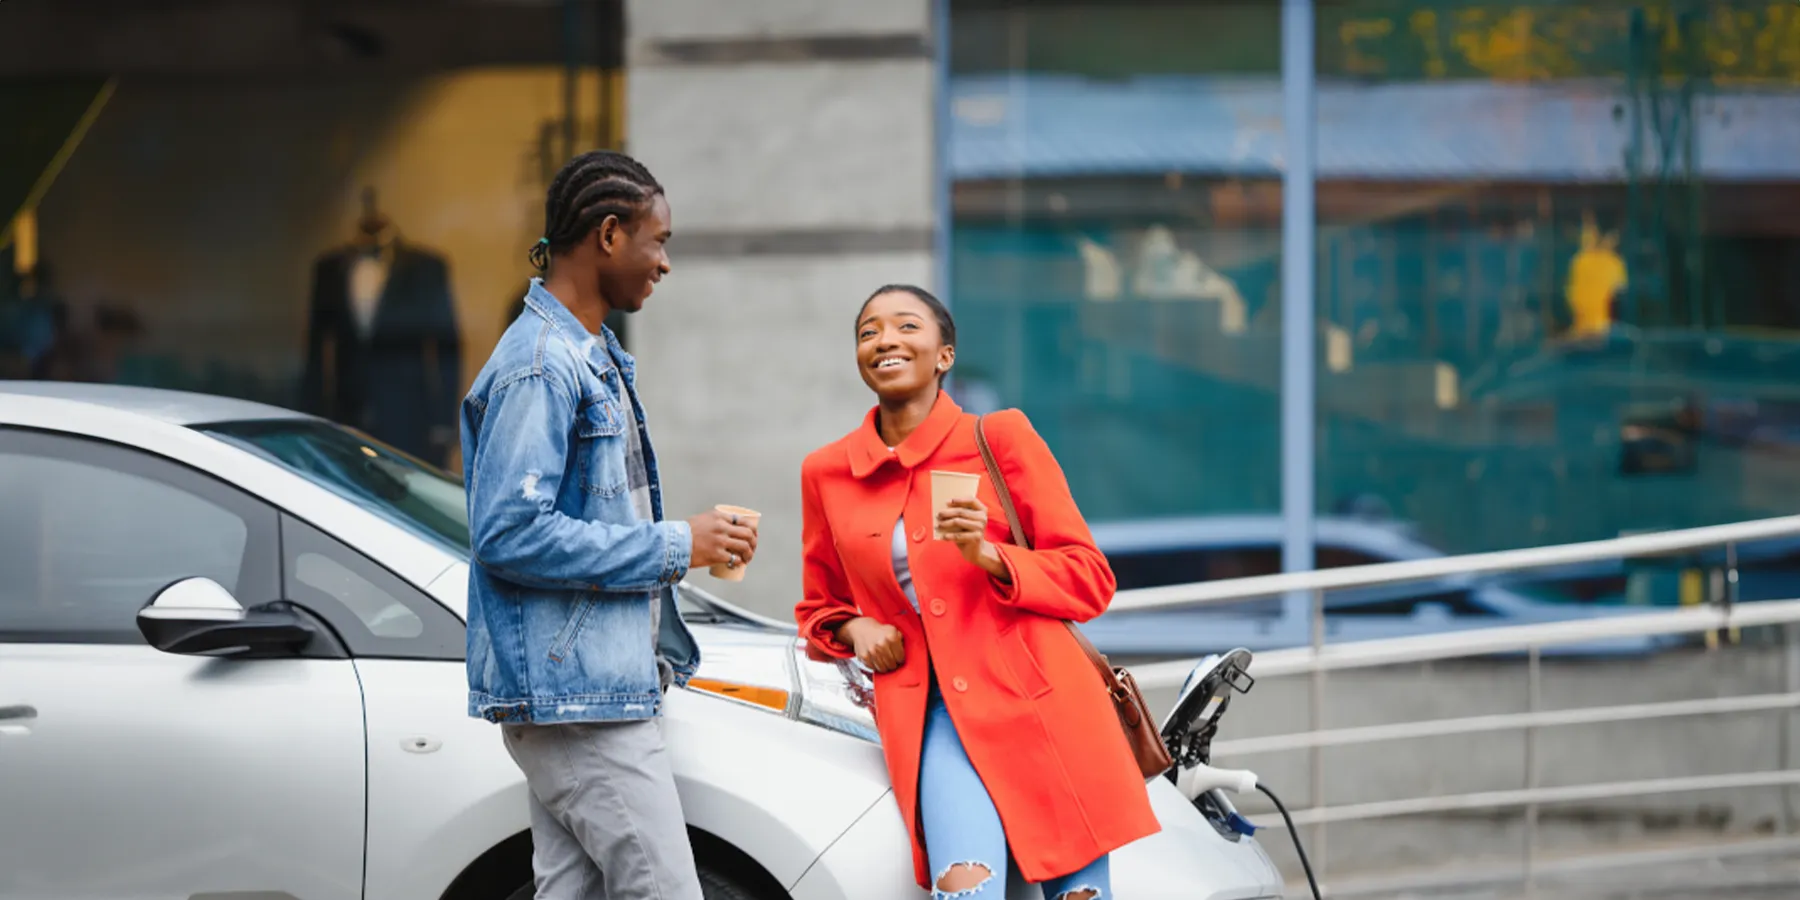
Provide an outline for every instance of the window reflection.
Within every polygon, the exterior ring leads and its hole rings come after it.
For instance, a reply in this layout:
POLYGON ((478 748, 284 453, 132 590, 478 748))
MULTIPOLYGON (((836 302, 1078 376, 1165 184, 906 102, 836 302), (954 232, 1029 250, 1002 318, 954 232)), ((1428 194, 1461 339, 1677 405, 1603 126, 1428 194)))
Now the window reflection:
MULTIPOLYGON (((1789 5, 1735 0, 1551 4, 1416 0, 1350 0, 1316 5, 1317 511, 1401 527, 1440 553, 1559 543, 1786 513, 1800 501, 1800 397, 1800 224, 1800 17, 1789 5)), ((953 3, 950 168, 954 183, 952 282, 971 397, 1026 409, 1064 463, 1082 507, 1098 522, 1227 521, 1230 515, 1272 516, 1278 508, 1282 124, 1277 3, 1031 3, 961 0, 953 3)), ((1532 594, 1568 602, 1633 603, 1620 568, 1534 581, 1532 594)), ((1218 542, 1168 547, 1145 580, 1209 577, 1218 542)))
POLYGON ((953 181, 952 294, 959 323, 959 378, 967 399, 1024 409, 1055 451, 1087 516, 1097 521, 1278 510, 1278 442, 1280 211, 1278 101, 1279 6, 1247 1, 1222 3, 952 3, 951 170, 953 181))
MULTIPOLYGON (((1800 231, 1770 205, 1800 201, 1800 160, 1789 149, 1800 115, 1800 20, 1778 4, 1724 2, 1545 5, 1414 2, 1338 4, 1320 9, 1318 304, 1320 327, 1350 336, 1347 365, 1320 368, 1318 483, 1322 510, 1357 496, 1378 496, 1436 545, 1457 552, 1566 542, 1788 513, 1800 498, 1800 479, 1792 478, 1790 386, 1800 374, 1800 231)), ((1563 592, 1587 602, 1626 602, 1620 591, 1579 589, 1563 592)))

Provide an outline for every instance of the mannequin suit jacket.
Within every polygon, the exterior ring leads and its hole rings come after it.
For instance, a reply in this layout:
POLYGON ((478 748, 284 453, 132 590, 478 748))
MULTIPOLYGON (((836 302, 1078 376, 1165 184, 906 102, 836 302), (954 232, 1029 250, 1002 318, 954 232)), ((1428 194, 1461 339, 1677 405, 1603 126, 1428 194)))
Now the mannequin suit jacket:
POLYGON ((362 333, 351 305, 349 284, 352 265, 361 251, 352 246, 324 254, 314 266, 301 405, 306 411, 355 427, 433 464, 443 465, 454 440, 461 389, 461 346, 446 262, 437 254, 400 242, 397 246, 368 334, 362 333))

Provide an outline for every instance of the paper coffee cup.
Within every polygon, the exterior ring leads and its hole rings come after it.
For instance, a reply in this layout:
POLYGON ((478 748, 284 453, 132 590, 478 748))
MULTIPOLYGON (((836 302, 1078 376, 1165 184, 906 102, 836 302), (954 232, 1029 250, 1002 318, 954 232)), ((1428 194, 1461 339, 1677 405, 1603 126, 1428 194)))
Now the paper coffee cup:
MULTIPOLYGON (((730 505, 718 505, 714 509, 722 514, 738 516, 739 524, 757 528, 760 518, 760 513, 754 510, 730 505)), ((718 579, 735 582, 744 580, 748 563, 741 563, 734 568, 723 564, 718 564, 708 567, 709 574, 718 579)))
POLYGON ((932 483, 932 504, 934 536, 941 541, 945 535, 936 527, 937 516, 948 508, 952 500, 976 498, 981 476, 974 474, 934 470, 930 472, 932 483))

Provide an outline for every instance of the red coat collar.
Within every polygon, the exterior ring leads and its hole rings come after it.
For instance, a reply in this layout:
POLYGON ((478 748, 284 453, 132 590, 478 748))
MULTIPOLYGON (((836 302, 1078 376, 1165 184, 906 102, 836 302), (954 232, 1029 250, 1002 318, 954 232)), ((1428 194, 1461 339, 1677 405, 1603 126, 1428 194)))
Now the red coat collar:
POLYGON ((963 416, 963 410, 945 393, 940 391, 931 413, 924 422, 893 451, 889 451, 877 428, 879 407, 872 408, 866 416, 863 424, 851 437, 849 454, 852 474, 857 478, 865 478, 879 469, 885 462, 895 461, 909 470, 918 466, 937 450, 963 416))

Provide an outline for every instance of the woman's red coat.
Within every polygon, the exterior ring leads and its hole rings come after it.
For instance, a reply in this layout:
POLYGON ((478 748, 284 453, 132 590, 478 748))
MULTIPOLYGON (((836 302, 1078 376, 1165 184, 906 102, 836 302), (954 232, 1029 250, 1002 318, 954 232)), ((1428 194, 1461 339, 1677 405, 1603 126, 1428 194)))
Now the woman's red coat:
POLYGON ((1062 621, 1087 621, 1105 611, 1116 584, 1048 448, 1022 413, 1011 410, 987 416, 985 429, 1034 550, 1016 547, 977 448, 973 417, 942 393, 928 419, 892 452, 878 435, 873 409, 858 430, 808 456, 803 467, 804 598, 795 609, 801 632, 817 654, 846 659, 853 651, 833 637, 834 627, 859 614, 893 625, 903 633, 906 661, 894 672, 874 676, 877 722, 894 791, 913 842, 915 869, 921 887, 930 885, 917 816, 918 779, 929 672, 934 665, 941 692, 964 746, 998 810, 1020 871, 1031 882, 1078 870, 1101 855, 1160 830, 1142 779, 1098 673, 1062 621), (998 546, 1012 578, 1007 585, 964 559, 953 544, 932 538, 931 469, 981 474, 979 498, 989 509, 988 539, 998 546), (894 527, 903 514, 913 583, 922 611, 915 613, 893 575, 891 545, 894 527))

